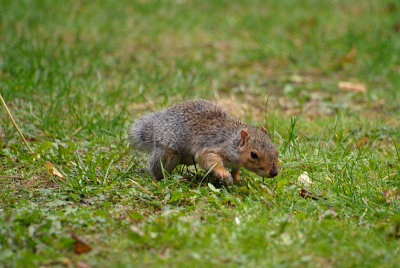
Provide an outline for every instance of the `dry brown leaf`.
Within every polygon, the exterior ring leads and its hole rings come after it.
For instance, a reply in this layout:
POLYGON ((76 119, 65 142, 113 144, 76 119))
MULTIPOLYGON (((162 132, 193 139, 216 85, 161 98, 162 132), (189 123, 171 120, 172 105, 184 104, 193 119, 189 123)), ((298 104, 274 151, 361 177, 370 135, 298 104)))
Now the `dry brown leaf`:
POLYGON ((355 58, 356 57, 357 51, 356 47, 352 46, 351 50, 346 54, 338 61, 341 63, 352 62, 355 58))
POLYGON ((398 193, 396 188, 394 188, 390 190, 386 190, 382 192, 383 195, 386 200, 387 203, 391 203, 394 200, 400 200, 400 196, 399 193, 398 193))
POLYGON ((88 245, 88 244, 84 242, 80 239, 74 234, 71 234, 72 239, 74 239, 74 251, 76 254, 80 254, 88 252, 92 250, 92 247, 88 245))
POLYGON ((315 194, 311 192, 309 192, 309 191, 302 188, 299 194, 302 197, 306 199, 307 198, 311 198, 313 200, 318 200, 322 199, 326 200, 326 198, 320 195, 315 194))
POLYGON ((365 93, 366 91, 366 86, 363 84, 359 83, 355 83, 344 81, 340 81, 338 84, 338 88, 344 91, 348 91, 355 92, 365 93))
POLYGON ((368 137, 364 137, 358 141, 357 145, 358 149, 359 149, 363 148, 365 144, 369 141, 369 138, 368 137))
POLYGON ((50 173, 62 179, 64 179, 63 175, 56 169, 50 161, 47 161, 46 164, 47 169, 51 172, 50 173))

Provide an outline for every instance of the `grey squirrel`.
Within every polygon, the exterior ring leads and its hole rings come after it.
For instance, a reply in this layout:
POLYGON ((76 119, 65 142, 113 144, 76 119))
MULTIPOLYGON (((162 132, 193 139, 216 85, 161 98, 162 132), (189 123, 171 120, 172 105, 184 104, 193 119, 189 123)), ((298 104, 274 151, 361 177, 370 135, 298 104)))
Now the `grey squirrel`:
POLYGON ((229 114, 221 107, 209 101, 199 99, 182 102, 168 108, 145 115, 137 119, 129 128, 129 137, 131 145, 136 149, 151 153, 148 164, 148 169, 151 175, 157 180, 163 179, 162 166, 170 174, 178 164, 194 165, 196 161, 206 171, 212 168, 212 173, 225 184, 232 184, 233 180, 240 181, 239 171, 241 166, 262 176, 273 177, 277 175, 278 150, 268 136, 265 128, 258 129, 247 125, 229 114), (225 167, 231 168, 232 174, 225 169, 225 167))

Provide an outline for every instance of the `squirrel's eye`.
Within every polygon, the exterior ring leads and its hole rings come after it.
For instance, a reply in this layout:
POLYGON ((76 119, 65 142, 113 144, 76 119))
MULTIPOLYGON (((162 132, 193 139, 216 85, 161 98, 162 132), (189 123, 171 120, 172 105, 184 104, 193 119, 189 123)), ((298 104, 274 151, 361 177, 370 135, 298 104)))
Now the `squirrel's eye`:
POLYGON ((258 154, 256 152, 252 151, 250 155, 251 155, 251 158, 256 159, 258 159, 258 154))

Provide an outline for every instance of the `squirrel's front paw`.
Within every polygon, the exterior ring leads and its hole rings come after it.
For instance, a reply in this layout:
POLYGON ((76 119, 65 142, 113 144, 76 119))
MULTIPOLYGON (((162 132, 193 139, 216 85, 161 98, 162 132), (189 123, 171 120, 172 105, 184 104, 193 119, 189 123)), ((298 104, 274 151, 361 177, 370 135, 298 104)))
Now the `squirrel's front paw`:
POLYGON ((220 180, 222 184, 228 185, 232 185, 233 183, 233 179, 231 174, 227 171, 223 172, 220 172, 215 174, 220 180))

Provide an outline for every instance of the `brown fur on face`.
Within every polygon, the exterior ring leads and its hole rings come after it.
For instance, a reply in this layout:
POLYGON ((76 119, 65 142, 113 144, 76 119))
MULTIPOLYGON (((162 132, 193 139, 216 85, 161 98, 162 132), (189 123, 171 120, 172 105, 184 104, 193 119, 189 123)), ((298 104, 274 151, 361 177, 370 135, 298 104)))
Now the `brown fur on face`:
POLYGON ((275 177, 278 173, 277 165, 278 157, 278 151, 272 143, 269 138, 264 127, 260 130, 256 129, 245 129, 241 130, 241 138, 239 144, 239 163, 247 169, 256 173, 261 176, 266 177, 275 177))

